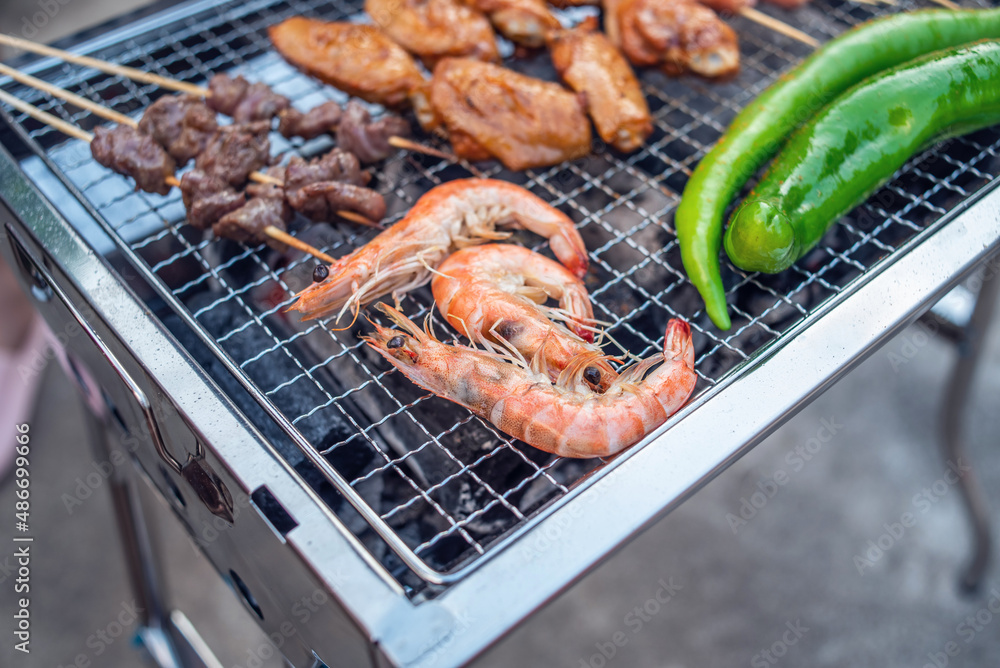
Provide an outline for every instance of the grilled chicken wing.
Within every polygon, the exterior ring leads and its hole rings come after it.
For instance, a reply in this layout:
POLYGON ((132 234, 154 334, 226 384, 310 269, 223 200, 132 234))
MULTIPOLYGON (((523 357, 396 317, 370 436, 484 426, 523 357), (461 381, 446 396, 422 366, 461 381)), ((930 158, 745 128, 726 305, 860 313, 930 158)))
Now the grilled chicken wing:
POLYGON ((375 26, 323 21, 301 17, 293 17, 268 29, 270 40, 286 60, 309 74, 346 92, 370 102, 391 106, 398 106, 405 102, 410 92, 423 84, 423 77, 416 63, 410 55, 375 26))
POLYGON ((547 33, 561 28, 561 24, 550 11, 545 0, 464 0, 469 4, 487 15, 498 31, 513 42, 528 47, 539 47, 544 45, 547 33))
POLYGON ((489 62, 498 62, 499 58, 495 35, 489 21, 480 11, 457 0, 365 0, 365 10, 390 38, 419 58, 431 69, 441 57, 468 57, 489 62))
POLYGON ((600 6, 600 0, 548 0, 548 4, 558 8, 564 9, 569 7, 588 6, 600 6))
MULTIPOLYGON (((754 7, 756 4, 756 0, 699 0, 700 3, 718 13, 739 14, 742 9, 749 7, 754 7)), ((783 1, 800 2, 804 0, 785 0, 783 1)))
POLYGON ((587 20, 574 29, 550 33, 549 44, 553 64, 561 76, 571 88, 584 96, 588 112, 603 140, 618 149, 627 152, 637 149, 653 130, 649 110, 638 81, 629 63, 604 34, 596 30, 596 21, 587 20))
POLYGON ((591 149, 590 125, 578 96, 553 83, 532 78, 502 67, 473 60, 446 58, 439 61, 429 86, 429 101, 435 116, 434 122, 446 128, 456 155, 472 160, 481 160, 496 157, 511 170, 550 165, 586 155, 591 149))
POLYGON ((715 12, 693 0, 605 0, 605 26, 609 39, 622 50, 635 66, 661 66, 668 74, 678 75, 688 71, 710 78, 720 78, 736 74, 739 69, 739 47, 735 32, 719 18, 715 12))

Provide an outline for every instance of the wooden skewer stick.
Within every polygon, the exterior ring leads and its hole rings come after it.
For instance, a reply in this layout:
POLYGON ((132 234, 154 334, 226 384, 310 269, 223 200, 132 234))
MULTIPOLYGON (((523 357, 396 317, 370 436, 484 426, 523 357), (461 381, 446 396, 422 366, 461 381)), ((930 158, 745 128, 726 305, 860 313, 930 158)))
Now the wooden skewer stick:
POLYGON ((270 237, 285 244, 330 264, 336 263, 335 259, 323 252, 280 229, 272 226, 268 226, 264 228, 265 233, 270 237))
POLYGON ((739 11, 740 15, 759 24, 769 28, 774 31, 815 48, 820 47, 820 42, 811 36, 787 24, 753 8, 749 7, 744 7, 739 11))
POLYGON ((930 0, 933 2, 943 7, 954 10, 960 9, 960 6, 950 0, 930 0))
MULTIPOLYGON (((130 117, 59 87, 0 63, 0 74, 6 75, 19 82, 32 87, 69 102, 98 116, 110 120, 119 124, 137 128, 139 123, 130 117)), ((385 229, 380 225, 359 214, 345 211, 335 212, 346 220, 378 229, 385 229)), ((249 175, 249 179, 258 183, 275 185, 283 188, 284 183, 278 178, 255 170, 249 175)), ((171 183, 168 178, 170 185, 179 185, 179 183, 171 183)), ((59 120, 52 115, 52 119, 59 120)))
MULTIPOLYGON (((459 162, 458 158, 453 154, 424 145, 399 136, 392 136, 387 139, 390 146, 401 149, 424 154, 443 159, 452 162, 459 162)), ((483 173, 471 164, 465 165, 475 177, 484 178, 483 173)))
POLYGON ((0 43, 31 52, 56 58, 95 69, 135 80, 158 85, 173 90, 199 95, 211 95, 210 91, 206 91, 198 86, 170 79, 141 70, 100 60, 86 56, 75 54, 28 40, 0 33, 0 43))
POLYGON ((67 135, 88 143, 93 140, 93 135, 86 131, 51 114, 23 101, 0 89, 0 101, 16 109, 41 122, 50 126, 67 135))
POLYGON ((358 213, 346 210, 340 210, 335 213, 340 217, 351 222, 381 230, 386 229, 382 224, 373 221, 358 213))
MULTIPOLYGON (((72 63, 84 65, 100 71, 150 83, 154 83, 167 89, 203 97, 212 97, 211 89, 145 72, 140 70, 89 57, 82 56, 28 40, 0 33, 0 43, 43 55, 58 58, 72 63)), ((459 162, 458 156, 400 137, 393 136, 388 139, 392 146, 441 158, 453 162, 459 162)), ((482 176, 478 171, 473 169, 477 176, 482 176)))
MULTIPOLYGON (((41 122, 51 126, 67 135, 88 143, 95 139, 93 134, 19 99, 0 89, 0 101, 16 109, 41 122)), ((294 237, 274 226, 266 226, 263 231, 267 236, 331 264, 336 263, 335 259, 319 250, 294 237)), ((169 176, 164 180, 169 186, 178 187, 181 182, 174 176, 169 176)))
POLYGON ((16 69, 0 63, 0 74, 8 76, 14 80, 68 102, 93 114, 120 124, 137 127, 137 122, 130 117, 66 90, 30 75, 23 73, 16 69))

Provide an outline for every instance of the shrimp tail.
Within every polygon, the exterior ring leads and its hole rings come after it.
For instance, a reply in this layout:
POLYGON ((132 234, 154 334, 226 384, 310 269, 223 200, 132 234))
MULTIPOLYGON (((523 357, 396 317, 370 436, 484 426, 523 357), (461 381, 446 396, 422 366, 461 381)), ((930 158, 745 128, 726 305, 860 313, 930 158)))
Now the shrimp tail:
POLYGON ((694 369, 694 349, 690 326, 686 321, 679 319, 671 319, 668 323, 665 334, 663 353, 666 360, 674 360, 683 361, 689 368, 694 369))

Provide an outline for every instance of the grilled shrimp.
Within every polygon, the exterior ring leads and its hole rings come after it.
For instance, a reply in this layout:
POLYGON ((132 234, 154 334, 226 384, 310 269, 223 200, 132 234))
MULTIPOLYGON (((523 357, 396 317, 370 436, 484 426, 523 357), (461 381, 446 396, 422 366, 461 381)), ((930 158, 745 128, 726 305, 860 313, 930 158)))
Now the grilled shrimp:
POLYGON ((360 307, 390 293, 396 298, 408 291, 426 284, 440 263, 454 250, 488 241, 507 238, 510 233, 496 230, 497 226, 526 229, 548 238, 553 253, 575 276, 581 277, 587 272, 588 260, 584 243, 569 217, 525 189, 508 182, 489 179, 462 179, 436 186, 421 197, 404 218, 360 248, 331 265, 327 278, 302 290, 289 310, 299 311, 306 320, 336 313, 338 319, 349 309, 356 315, 360 307))
POLYGON ((544 451, 569 458, 608 457, 633 444, 660 425, 684 404, 695 387, 694 352, 688 323, 671 319, 666 329, 663 351, 623 371, 602 395, 589 390, 580 381, 584 369, 601 356, 597 353, 582 354, 563 370, 554 386, 536 362, 542 357, 537 354, 531 366, 497 345, 487 350, 443 344, 392 307, 380 303, 381 310, 402 330, 391 329, 375 324, 376 331, 364 337, 365 342, 418 386, 467 408, 510 435, 544 451), (651 368, 661 361, 662 365, 647 375, 651 368))
MULTIPOLYGON (((457 251, 443 262, 430 283, 437 307, 453 327, 475 342, 480 335, 496 343, 502 338, 530 362, 543 347, 549 372, 555 377, 579 354, 601 352, 593 343, 593 310, 585 287, 581 281, 561 265, 524 247, 507 244, 488 244, 457 251), (548 309, 542 306, 548 298, 558 299, 560 310, 548 309), (552 317, 565 321, 565 326, 555 321, 552 317)), ((604 392, 617 375, 606 359, 602 359, 584 370, 583 378, 593 387, 604 392)))

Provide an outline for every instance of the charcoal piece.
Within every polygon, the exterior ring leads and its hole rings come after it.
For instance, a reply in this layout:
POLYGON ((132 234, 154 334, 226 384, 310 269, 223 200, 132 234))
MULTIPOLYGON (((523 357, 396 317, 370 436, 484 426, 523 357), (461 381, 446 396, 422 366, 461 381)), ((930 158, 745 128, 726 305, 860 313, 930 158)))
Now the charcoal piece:
MULTIPOLYGON (((324 456, 345 479, 349 482, 354 480, 361 475, 368 465, 375 457, 374 451, 370 445, 357 439, 336 446, 324 456)), ((331 444, 323 444, 323 448, 329 447, 331 444)))
MULTIPOLYGON (((241 385, 214 355, 206 350, 206 355, 196 355, 196 359, 227 395, 234 398, 244 396, 247 401, 237 402, 241 409, 291 464, 302 461, 303 455, 284 433, 253 399, 246 394, 241 385)), ((249 317, 245 310, 231 298, 214 304, 222 295, 212 292, 204 292, 195 296, 186 303, 192 313, 213 303, 212 307, 197 318, 203 327, 214 339, 223 336, 244 325, 249 317)), ((271 354, 266 363, 250 365, 245 371, 259 388, 267 391, 301 375, 301 370, 293 359, 284 354, 271 354)), ((313 420, 298 427, 307 440, 318 447, 347 440, 355 431, 343 418, 328 410, 323 421, 313 420)), ((274 339, 258 326, 248 326, 237 336, 230 337, 223 345, 227 353, 237 362, 249 359, 274 346, 274 339)), ((282 409, 285 415, 293 418, 306 413, 314 407, 310 398, 295 392, 289 392, 282 396, 285 400, 282 409)), ((179 329, 181 339, 188 337, 199 345, 190 345, 185 340, 180 341, 190 350, 205 350, 200 345, 200 340, 183 324, 179 329)), ((292 344, 292 355, 299 353, 292 344)), ((273 331, 277 323, 268 322, 273 331)), ((285 332, 274 332, 279 336, 287 336, 285 332)))
POLYGON ((425 549, 421 556, 429 564, 439 570, 448 571, 453 569, 477 554, 464 537, 454 532, 439 539, 431 546, 425 549))
MULTIPOLYGON (((372 532, 370 525, 353 507, 349 501, 330 483, 325 474, 310 461, 304 459, 294 465, 297 472, 302 476, 304 480, 337 515, 347 528, 355 535, 360 536, 372 532)), ((364 541, 370 550, 377 559, 381 560, 388 549, 384 543, 377 539, 364 541)))
MULTIPOLYGON (((489 513, 476 514, 496 499, 487 489, 470 478, 461 476, 451 481, 433 495, 441 506, 457 521, 465 521, 464 525, 469 531, 484 537, 497 537, 510 523, 509 512, 500 517, 493 516, 489 513)), ((499 494, 507 490, 506 486, 499 489, 493 488, 499 494)))
POLYGON ((138 190, 164 195, 168 193, 172 186, 168 185, 166 180, 174 175, 176 167, 175 161, 153 138, 128 125, 118 125, 111 128, 96 126, 90 148, 94 159, 100 164, 120 174, 128 176, 134 179, 138 190))

